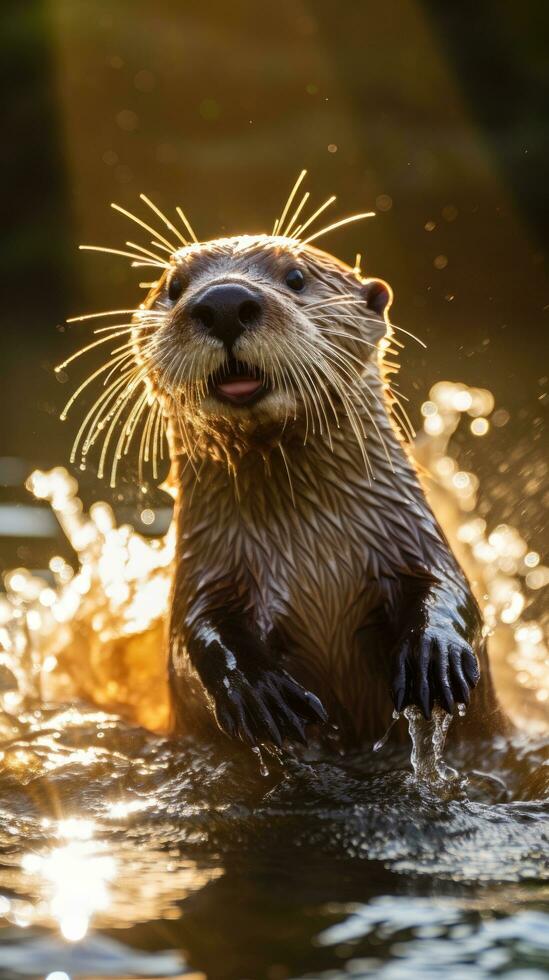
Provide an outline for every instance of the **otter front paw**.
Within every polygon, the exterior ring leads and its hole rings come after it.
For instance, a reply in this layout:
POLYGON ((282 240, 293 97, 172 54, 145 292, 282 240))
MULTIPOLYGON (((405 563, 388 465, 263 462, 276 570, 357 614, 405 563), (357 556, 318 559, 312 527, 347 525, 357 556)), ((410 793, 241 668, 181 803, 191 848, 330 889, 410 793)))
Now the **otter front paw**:
POLYGON ((471 647, 453 629, 429 628, 412 631, 398 646, 394 656, 392 686, 392 692, 396 710, 400 711, 409 705, 418 705, 426 718, 430 718, 434 702, 438 701, 448 713, 452 713, 456 703, 469 704, 470 691, 478 683, 480 675, 477 659, 471 647))
POLYGON ((229 736, 236 737, 254 747, 262 743, 272 743, 280 748, 285 740, 306 743, 306 727, 308 723, 325 724, 328 716, 319 698, 299 685, 285 670, 264 668, 256 671, 252 680, 236 667, 226 674, 221 685, 212 697, 215 716, 220 729, 229 736))

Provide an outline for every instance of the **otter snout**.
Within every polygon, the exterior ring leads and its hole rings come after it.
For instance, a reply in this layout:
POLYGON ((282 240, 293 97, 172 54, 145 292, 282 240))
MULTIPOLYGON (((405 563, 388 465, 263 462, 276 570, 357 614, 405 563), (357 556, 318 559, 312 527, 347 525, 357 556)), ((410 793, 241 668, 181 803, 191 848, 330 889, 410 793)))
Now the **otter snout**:
POLYGON ((220 283, 208 287, 199 297, 194 299, 189 310, 190 318, 205 332, 221 341, 229 353, 242 332, 259 324, 263 314, 263 303, 259 293, 243 285, 232 283, 220 283))

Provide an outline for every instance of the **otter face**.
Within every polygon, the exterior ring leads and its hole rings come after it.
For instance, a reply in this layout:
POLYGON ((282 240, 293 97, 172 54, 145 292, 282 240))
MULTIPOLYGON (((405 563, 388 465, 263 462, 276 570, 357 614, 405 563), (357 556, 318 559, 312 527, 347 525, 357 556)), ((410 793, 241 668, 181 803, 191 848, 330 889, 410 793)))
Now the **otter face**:
POLYGON ((379 342, 388 329, 384 316, 391 297, 388 285, 378 280, 362 280, 355 271, 329 254, 286 237, 241 236, 186 247, 173 254, 171 266, 148 297, 145 307, 154 315, 155 327, 142 333, 137 342, 140 362, 146 366, 150 383, 168 417, 193 428, 253 430, 286 428, 291 423, 304 425, 309 432, 324 431, 359 398, 361 376, 368 362, 377 359, 379 342))

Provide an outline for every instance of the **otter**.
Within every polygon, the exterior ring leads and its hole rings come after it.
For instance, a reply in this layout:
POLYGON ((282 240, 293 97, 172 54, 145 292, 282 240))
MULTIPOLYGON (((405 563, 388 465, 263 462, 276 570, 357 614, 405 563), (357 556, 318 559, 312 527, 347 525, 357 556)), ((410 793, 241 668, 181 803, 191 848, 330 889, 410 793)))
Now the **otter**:
MULTIPOLYGON (((122 370, 130 357, 130 384, 145 384, 144 399, 157 405, 167 432, 175 497, 176 558, 168 624, 168 669, 175 732, 221 733, 255 747, 303 743, 329 723, 336 726, 345 745, 360 745, 383 734, 394 713, 416 705, 428 719, 436 703, 452 715, 461 704, 469 707, 457 724, 486 732, 497 727, 501 715, 491 679, 481 615, 468 582, 430 508, 397 417, 389 358, 396 336, 388 316, 393 294, 385 280, 369 277, 323 250, 281 222, 273 233, 186 242, 172 252, 133 321, 122 370)), ((140 413, 134 410, 129 432, 140 413)))

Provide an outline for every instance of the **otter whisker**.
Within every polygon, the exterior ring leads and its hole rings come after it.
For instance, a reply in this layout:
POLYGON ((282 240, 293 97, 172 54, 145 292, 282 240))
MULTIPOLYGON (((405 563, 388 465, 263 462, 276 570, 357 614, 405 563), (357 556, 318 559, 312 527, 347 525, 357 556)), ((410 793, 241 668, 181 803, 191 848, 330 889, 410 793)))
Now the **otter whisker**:
MULTIPOLYGON (((414 334, 391 321, 385 321, 389 331, 396 330, 408 336, 419 344, 422 348, 427 349, 427 344, 414 334)), ((373 316, 367 316, 357 313, 355 314, 346 314, 346 319, 352 319, 359 323, 362 322, 380 323, 381 321, 379 317, 373 316)), ((397 338, 391 338, 392 342, 398 343, 403 349, 405 345, 399 342, 397 338)), ((364 300, 356 300, 357 303, 364 303, 364 300)), ((332 305, 336 305, 335 300, 332 305)))
MULTIPOLYGON (((298 373, 305 388, 309 393, 311 397, 311 408, 314 408, 318 421, 320 435, 323 433, 324 429, 320 412, 321 407, 325 418, 326 429, 329 428, 327 419, 323 404, 318 396, 318 392, 307 366, 302 361, 301 353, 295 345, 286 338, 286 343, 293 354, 294 360, 293 364, 294 372, 298 373)), ((311 431, 314 436, 316 433, 314 415, 311 409, 311 431)))
POLYGON ((155 213, 161 218, 169 229, 169 230, 173 232, 179 240, 184 246, 188 246, 189 243, 176 227, 167 217, 145 194, 141 193, 139 196, 142 201, 155 213))
MULTIPOLYGON (((97 413, 90 426, 83 448, 87 452, 95 442, 100 432, 114 413, 124 394, 118 395, 131 381, 141 369, 142 365, 136 365, 134 361, 132 367, 122 372, 108 387, 92 406, 89 415, 97 408, 97 413)), ((120 370, 126 365, 133 361, 133 355, 129 353, 116 369, 120 370)))
POLYGON ((82 458, 84 459, 97 440, 105 426, 120 403, 121 393, 125 388, 137 369, 133 368, 111 384, 107 390, 98 397, 88 412, 78 432, 73 444, 70 460, 74 461, 79 444, 87 428, 87 433, 82 443, 82 458))
POLYGON ((139 446, 138 457, 138 478, 141 485, 144 481, 144 462, 146 462, 145 451, 148 431, 154 406, 156 403, 149 395, 148 410, 143 427, 139 446))
POLYGON ((125 363, 134 362, 135 364, 135 356, 134 352, 131 348, 125 355, 121 356, 122 358, 119 362, 118 359, 113 359, 114 363, 110 370, 106 375, 102 382, 104 388, 108 384, 111 378, 116 372, 121 370, 125 365, 125 363))
POLYGON ((79 245, 80 250, 97 252, 116 255, 133 259, 138 265, 153 266, 160 268, 166 269, 170 268, 168 264, 157 261, 141 262, 142 256, 137 255, 117 249, 99 246, 83 245, 79 245))
POLYGON ((323 328, 321 333, 344 338, 352 341, 364 344, 374 350, 378 350, 378 345, 369 341, 364 338, 358 337, 352 334, 344 332, 331 330, 329 329, 323 328))
MULTIPOLYGON (((329 301, 323 301, 313 304, 307 304, 305 308, 307 312, 310 310, 317 310, 323 307, 330 308, 330 307, 365 304, 366 302, 364 298, 352 298, 342 297, 342 299, 337 299, 329 301)), ((399 331, 412 339, 425 349, 427 348, 427 344, 416 335, 389 320, 386 325, 391 329, 399 331)), ((363 316, 357 313, 354 318, 366 322, 379 323, 381 318, 374 316, 363 316)))
MULTIPOLYGON (((351 358, 359 363, 362 369, 364 366, 361 361, 348 352, 343 351, 343 356, 337 352, 343 349, 327 341, 323 346, 324 353, 330 359, 339 364, 349 379, 354 381, 365 387, 369 394, 378 402, 377 396, 372 390, 365 380, 363 373, 359 373, 354 366, 348 363, 347 358, 351 358)), ((366 402, 364 400, 363 405, 383 447, 389 463, 392 467, 392 461, 390 456, 383 436, 366 402)))
POLYGON ((156 417, 160 409, 159 401, 155 400, 150 406, 143 432, 142 436, 142 440, 144 447, 144 462, 147 463, 151 462, 151 435, 153 431, 156 417))
POLYGON ((101 317, 116 315, 138 314, 144 311, 143 308, 139 307, 140 308, 134 309, 103 311, 96 313, 86 314, 73 317, 67 319, 65 323, 73 323, 101 317))
MULTIPOLYGON (((389 385, 387 382, 384 386, 390 390, 395 387, 400 388, 400 382, 392 379, 389 385)), ((408 402, 410 401, 409 397, 402 392, 400 392, 400 397, 408 402)))
MULTIPOLYGON (((333 448, 332 441, 331 432, 323 400, 318 396, 318 392, 310 373, 313 372, 317 382, 323 390, 327 400, 334 415, 336 426, 339 427, 339 419, 334 405, 327 388, 323 382, 322 378, 311 358, 311 363, 307 366, 301 361, 300 363, 301 369, 311 383, 312 389, 315 396, 313 399, 319 421, 320 434, 324 433, 320 414, 320 410, 325 421, 326 434, 329 440, 330 448, 333 448)), ((294 355, 299 356, 297 347, 292 344, 294 355)))
MULTIPOLYGON (((67 366, 75 360, 91 350, 103 344, 108 342, 117 337, 124 335, 128 331, 124 330, 120 330, 103 337, 82 347, 71 355, 63 362, 55 366, 54 371, 58 373, 65 369, 67 366)), ((118 353, 122 348, 118 347, 110 353, 118 353)))
POLYGON ((194 448, 191 445, 190 440, 185 423, 183 419, 178 404, 176 407, 176 419, 179 431, 179 433, 189 461, 197 479, 198 477, 196 467, 194 463, 196 444, 194 448))
MULTIPOLYGON (((332 411, 337 428, 340 428, 340 423, 336 408, 330 395, 329 389, 324 382, 322 375, 322 371, 320 371, 316 364, 311 363, 310 368, 322 390, 323 390, 327 401, 332 411)), ((326 425, 326 432, 331 450, 333 450, 331 431, 327 416, 322 399, 319 399, 326 425)))
MULTIPOLYGON (((288 373, 291 384, 293 382, 299 393, 302 401, 305 414, 305 431, 303 445, 307 444, 310 427, 314 435, 315 429, 311 403, 308 396, 307 391, 306 379, 304 379, 298 364, 291 361, 288 365, 288 373)), ((275 348, 281 355, 285 353, 284 348, 273 339, 275 348)), ((296 417, 297 411, 297 402, 294 395, 294 418, 296 417)))
POLYGON ((300 245, 305 246, 318 238, 338 228, 360 220, 375 216, 375 212, 365 212, 352 215, 342 219, 332 224, 327 226, 311 235, 305 239, 300 239, 300 245))
POLYGON ((161 460, 164 460, 164 446, 167 441, 167 430, 166 421, 161 405, 161 413, 162 411, 161 420, 161 435, 160 454, 161 460))
POLYGON ((186 215, 178 205, 176 210, 180 218, 192 239, 197 245, 199 241, 186 215))
MULTIPOLYGON (((275 363, 273 369, 275 385, 278 388, 284 387, 288 403, 290 400, 290 395, 287 377, 277 353, 275 349, 273 352, 273 359, 275 363)), ((284 419, 282 427, 282 433, 285 431, 288 420, 288 406, 286 403, 284 419)), ((297 408, 294 396, 294 420, 296 416, 297 408)), ((262 373, 265 379, 265 371, 264 360, 263 362, 262 373)))
MULTIPOLYGON (((177 425, 183 445, 196 477, 197 473, 194 463, 194 458, 195 452, 191 445, 190 440, 185 423, 180 410, 180 402, 177 392, 177 388, 181 383, 182 375, 187 363, 187 358, 184 353, 179 359, 179 364, 176 370, 174 380, 169 386, 176 393, 170 395, 175 409, 177 425)), ((188 393, 185 386, 185 397, 188 401, 188 393)), ((148 452, 148 443, 147 445, 147 454, 148 452)), ((148 454, 146 458, 148 462, 148 454)))
POLYGON ((116 484, 116 477, 119 460, 128 454, 132 441, 144 412, 148 407, 149 392, 145 391, 143 395, 138 399, 126 424, 123 429, 117 445, 111 471, 111 485, 116 484))
POLYGON ((142 369, 129 382, 120 405, 111 420, 102 446, 98 469, 98 474, 99 478, 103 478, 106 458, 109 446, 116 427, 124 410, 134 395, 140 383, 144 381, 146 376, 146 370, 142 369))
POLYGON ((130 442, 135 429, 135 425, 138 420, 140 415, 146 404, 146 400, 149 392, 145 391, 137 400, 132 408, 126 421, 123 426, 114 451, 113 460, 111 467, 110 480, 110 487, 116 486, 116 477, 118 464, 123 454, 123 448, 125 444, 130 442))
POLYGON ((367 436, 361 417, 344 389, 340 386, 345 384, 336 372, 324 361, 322 367, 327 380, 334 388, 337 392, 342 402, 358 443, 367 471, 370 472, 371 468, 368 455, 364 443, 367 436))
MULTIPOLYGON (((320 343, 322 347, 330 351, 338 352, 345 359, 349 358, 360 366, 361 370, 359 373, 353 365, 353 368, 358 378, 363 379, 363 372, 366 366, 363 360, 335 343, 326 336, 330 331, 324 331, 320 343)), ((377 349, 375 345, 370 345, 373 349, 377 349)))
MULTIPOLYGON (((410 337, 419 344, 422 348, 427 349, 427 344, 414 334, 391 321, 385 321, 387 327, 391 330, 396 330, 410 337)), ((351 314, 348 318, 352 317, 358 321, 369 322, 378 324, 382 322, 378 316, 364 316, 360 314, 351 314)))
MULTIPOLYGON (((318 326, 320 332, 327 333, 330 327, 335 325, 340 328, 350 328, 344 331, 344 335, 350 340, 361 338, 364 333, 362 319, 348 316, 344 318, 340 317, 336 318, 331 316, 327 316, 323 315, 314 316, 310 317, 311 322, 318 326)), ((367 341, 378 349, 380 340, 385 338, 380 338, 375 341, 367 341)))
POLYGON ((400 419, 397 418, 397 425, 405 440, 412 442, 416 436, 416 432, 412 424, 410 423, 408 414, 407 414, 397 398, 396 399, 393 392, 390 397, 394 400, 390 406, 393 415, 397 414, 397 411, 400 415, 400 419))
POLYGON ((159 453, 161 461, 165 460, 164 459, 164 442, 166 438, 166 427, 164 415, 162 410, 162 406, 160 406, 160 421, 159 444, 159 453))
POLYGON ((390 402, 391 409, 398 408, 401 417, 398 424, 404 435, 411 441, 415 438, 416 432, 412 422, 405 408, 402 404, 400 399, 403 398, 407 400, 405 395, 396 393, 390 385, 387 385, 385 389, 390 402))
POLYGON ((301 397, 305 414, 305 430, 303 444, 306 447, 308 439, 310 426, 314 435, 314 420, 312 408, 312 404, 309 399, 307 390, 304 386, 305 384, 300 367, 294 364, 290 368, 290 373, 294 383, 296 386, 301 397))
POLYGON ((365 444, 367 437, 363 421, 359 413, 345 389, 347 387, 341 377, 328 365, 324 361, 323 369, 327 379, 332 385, 337 392, 341 400, 361 453, 367 474, 371 480, 374 476, 373 471, 365 444))
POLYGON ((370 481, 376 479, 366 446, 367 439, 368 439, 363 420, 357 408, 345 389, 346 385, 342 390, 339 384, 343 383, 336 373, 332 373, 332 383, 336 389, 343 403, 363 460, 367 477, 370 481))
MULTIPOLYGON (((67 416, 67 414, 71 407, 84 389, 105 371, 108 371, 113 366, 113 360, 109 358, 109 361, 105 362, 102 366, 92 373, 77 389, 69 399, 61 413, 60 417, 63 421, 67 416)), ((126 355, 120 355, 115 361, 122 361, 126 355)))
POLYGON ((152 462, 152 437, 157 414, 160 410, 160 405, 158 401, 155 401, 151 408, 151 410, 148 422, 147 445, 146 443, 145 460, 147 463, 152 462))
POLYGON ((301 200, 301 201, 284 229, 281 233, 282 237, 288 238, 293 236, 292 230, 295 226, 300 213, 308 200, 310 196, 310 192, 306 192, 301 200))
POLYGON ((173 254, 168 247, 162 244, 155 239, 151 239, 150 244, 152 244, 155 248, 165 252, 172 258, 173 254))
POLYGON ((132 374, 135 368, 123 375, 109 386, 107 390, 102 392, 95 401, 87 413, 79 428, 71 448, 70 458, 71 462, 75 461, 77 451, 80 443, 89 424, 89 431, 83 443, 83 455, 86 455, 93 436, 99 423, 105 404, 116 397, 116 392, 126 384, 128 377, 132 374))
POLYGON ((397 325, 392 322, 388 325, 394 330, 396 330, 408 336, 419 344, 422 348, 427 349, 427 344, 414 334, 407 330, 397 325))
MULTIPOLYGON (((296 421, 297 417, 297 401, 294 389, 292 389, 290 394, 291 384, 288 375, 277 354, 275 352, 275 358, 278 365, 287 398, 287 402, 289 403, 293 401, 293 420, 296 421)), ((285 431, 288 420, 288 403, 285 410, 285 416, 283 426, 283 432, 285 431)))
MULTIPOLYGON (((153 260, 147 261, 141 256, 130 263, 132 268, 144 268, 153 267, 159 264, 152 261, 153 260)), ((162 265, 161 268, 165 269, 169 269, 171 267, 168 265, 162 265)))
POLYGON ((138 399, 132 412, 132 416, 128 421, 126 428, 126 438, 123 444, 120 448, 120 459, 128 453, 132 440, 143 412, 148 406, 150 393, 146 388, 140 399, 138 399))
POLYGON ((278 443, 278 448, 281 454, 284 464, 288 480, 291 498, 294 508, 296 507, 296 503, 295 498, 293 485, 289 466, 287 458, 281 443, 278 443))
POLYGON ((366 300, 362 297, 358 297, 354 294, 350 293, 344 293, 334 298, 325 298, 314 303, 310 302, 305 304, 305 308, 307 311, 314 310, 325 307, 329 308, 342 306, 362 304, 366 306, 366 300))
MULTIPOLYGON (((334 371, 324 363, 323 369, 329 380, 338 392, 346 408, 347 414, 361 448, 361 450, 366 466, 371 469, 367 453, 363 444, 362 436, 366 439, 366 433, 360 416, 354 407, 351 401, 339 385, 343 384, 347 390, 356 394, 358 393, 334 371)), ((318 358, 318 352, 308 340, 307 338, 301 337, 302 342, 309 345, 310 350, 318 358)), ((365 402, 363 406, 371 418, 371 414, 365 402)), ((323 350, 324 356, 330 358, 326 350, 323 350)), ((355 372, 357 379, 362 380, 360 376, 355 372)), ((378 429, 377 430, 381 440, 383 441, 378 429)), ((375 420, 372 419, 375 427, 375 420)), ((343 370, 343 366, 339 369, 343 370)))
MULTIPOLYGON (((346 337, 350 340, 354 340, 374 346, 383 357, 388 352, 396 357, 400 357, 400 352, 404 349, 405 345, 400 342, 396 342, 399 349, 394 348, 392 345, 395 341, 394 337, 390 336, 387 332, 373 343, 359 336, 359 333, 351 332, 347 331, 339 335, 346 337)), ((339 321, 338 326, 347 326, 351 327, 353 331, 361 331, 363 324, 363 318, 359 316, 346 316, 344 319, 339 321)), ((326 328, 325 324, 330 324, 334 322, 333 318, 324 318, 315 318, 315 322, 319 322, 323 333, 330 333, 330 330, 326 328)))
POLYGON ((277 235, 282 227, 289 209, 296 194, 301 184, 307 173, 307 169, 303 169, 300 173, 291 190, 284 207, 280 218, 275 221, 272 233, 273 236, 277 235))
MULTIPOLYGON (((329 206, 334 203, 336 199, 336 195, 332 195, 300 226, 299 230, 300 234, 314 222, 329 206)), ((296 238, 297 231, 294 231, 294 238, 296 238)))
MULTIPOLYGON (((137 349, 136 340, 132 337, 128 340, 127 340, 121 345, 115 348, 111 352, 111 354, 116 354, 123 350, 128 349, 137 349)), ((144 352, 146 350, 150 350, 153 343, 152 337, 148 342, 148 343, 141 347, 139 347, 140 352, 144 352)), ((105 339, 112 339, 109 337, 105 339)))
POLYGON ((359 377, 363 377, 363 373, 370 361, 362 359, 339 345, 329 338, 333 336, 343 337, 349 340, 361 343, 379 353, 378 345, 366 340, 365 338, 360 337, 323 328, 321 331, 321 342, 328 346, 329 349, 337 351, 346 358, 348 358, 358 364, 362 371, 356 373, 359 377))
POLYGON ((364 371, 366 366, 363 360, 332 341, 328 338, 323 336, 320 341, 320 346, 323 351, 331 354, 345 365, 346 368, 352 372, 356 380, 364 384, 364 371), (354 365, 349 363, 350 360, 358 364, 361 370, 357 370, 354 365))
POLYGON ((168 240, 156 230, 141 219, 116 203, 111 203, 111 207, 128 218, 132 221, 139 225, 159 240, 170 249, 170 254, 174 254, 178 249, 168 240))
POLYGON ((149 321, 141 324, 135 323, 133 322, 122 324, 111 325, 107 327, 97 328, 92 332, 96 335, 99 334, 104 334, 110 331, 123 330, 126 332, 140 332, 153 329, 155 327, 161 326, 164 321, 163 319, 154 320, 150 319, 149 321))
POLYGON ((145 255, 150 257, 162 264, 164 264, 165 261, 162 256, 157 255, 156 253, 132 241, 126 241, 125 244, 127 247, 136 249, 138 252, 142 252, 145 255))

